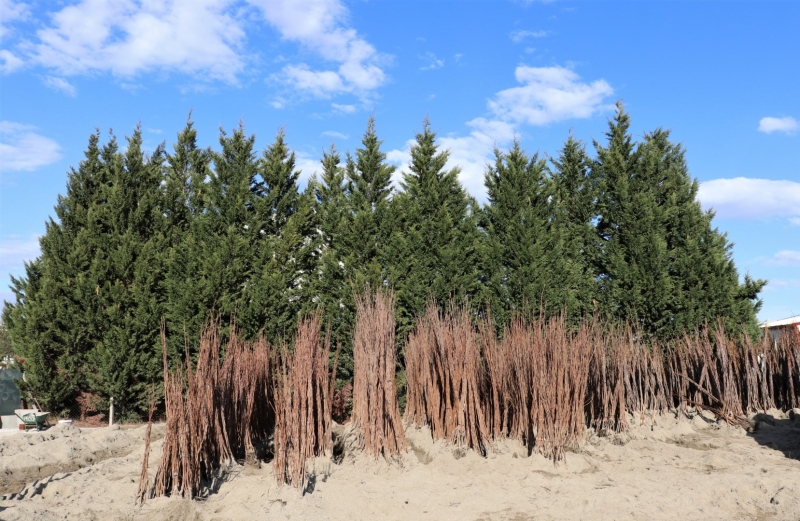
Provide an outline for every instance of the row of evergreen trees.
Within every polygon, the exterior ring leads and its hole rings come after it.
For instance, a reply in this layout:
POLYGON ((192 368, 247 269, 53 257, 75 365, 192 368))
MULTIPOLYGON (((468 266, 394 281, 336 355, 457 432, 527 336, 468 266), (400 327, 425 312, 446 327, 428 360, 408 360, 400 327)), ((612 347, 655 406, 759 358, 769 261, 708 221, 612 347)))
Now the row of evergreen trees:
POLYGON ((360 147, 343 157, 333 146, 322 157, 322 174, 300 191, 295 160, 282 131, 259 157, 254 140, 240 125, 231 135, 221 132, 218 151, 199 147, 190 120, 170 153, 162 146, 145 155, 138 127, 122 151, 114 137, 102 146, 98 134, 91 135, 83 162, 69 173, 66 196, 61 196, 41 241, 41 256, 26 265, 26 276, 11 279, 16 302, 4 304, 3 321, 25 366, 27 385, 42 405, 57 411, 83 390, 114 399, 119 409, 133 416, 145 411, 149 386, 161 378, 159 324, 165 320, 171 359, 180 361, 213 311, 225 325, 233 318, 245 337, 263 336, 275 343, 291 334, 301 314, 321 310, 342 350, 340 384, 352 378, 353 291, 366 285, 395 287, 398 303, 398 339, 405 337, 429 298, 467 302, 479 313, 489 308, 499 328, 516 312, 555 313, 565 311, 573 321, 592 314, 633 323, 644 335, 668 339, 723 316, 731 329, 755 330, 758 295, 765 282, 739 277, 725 236, 712 227, 712 212, 704 213, 696 200, 697 183, 689 176, 682 147, 671 142, 667 131, 657 129, 635 144, 629 130, 629 118, 620 103, 602 144, 594 142, 595 158, 590 158, 581 142, 570 136, 555 160, 527 154, 517 142, 507 151, 498 150, 484 177, 489 200, 481 206, 460 186, 457 169, 445 169, 449 152, 440 150, 427 120, 411 149, 411 162, 398 187, 391 184, 395 167, 387 163, 371 118, 360 147))

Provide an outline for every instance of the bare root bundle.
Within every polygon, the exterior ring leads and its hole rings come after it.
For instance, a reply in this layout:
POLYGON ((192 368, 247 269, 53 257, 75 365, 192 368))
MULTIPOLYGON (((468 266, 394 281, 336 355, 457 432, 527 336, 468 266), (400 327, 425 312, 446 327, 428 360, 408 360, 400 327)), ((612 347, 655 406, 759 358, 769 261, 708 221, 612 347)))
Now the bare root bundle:
POLYGON ((242 341, 232 323, 224 364, 220 365, 221 334, 218 321, 210 321, 201 336, 196 367, 191 362, 187 348, 185 370, 179 366, 173 371, 169 371, 166 354, 166 339, 162 326, 162 344, 164 371, 164 394, 166 410, 166 429, 162 454, 150 496, 179 495, 192 498, 199 494, 202 479, 211 479, 214 471, 232 464, 236 457, 254 453, 253 439, 265 438, 272 429, 273 413, 270 358, 270 347, 261 339, 252 344, 242 341))
POLYGON ((368 286, 362 295, 355 295, 356 315, 353 351, 354 371, 352 419, 358 430, 360 447, 374 457, 396 458, 407 449, 405 436, 396 395, 395 380, 395 330, 394 297, 391 291, 378 290, 373 293, 368 286))
POLYGON ((591 348, 589 331, 584 326, 574 335, 569 335, 562 315, 537 328, 538 334, 534 338, 538 337, 532 352, 534 383, 533 387, 534 423, 537 435, 536 450, 545 456, 557 461, 563 457, 564 449, 576 449, 586 430, 584 419, 584 406, 587 387, 591 348))
MULTIPOLYGON (((554 318, 548 322, 538 321, 529 324, 519 317, 513 320, 501 343, 501 352, 507 356, 505 383, 508 405, 509 435, 523 442, 529 450, 535 450, 554 460, 560 460, 565 449, 577 447, 585 431, 584 414, 588 383, 588 374, 595 331, 588 325, 581 327, 575 335, 568 332, 563 317, 554 318)), ((496 363, 491 355, 487 356, 489 372, 496 363)))
POLYGON ((231 327, 230 338, 221 371, 221 394, 231 450, 237 458, 248 458, 255 459, 254 439, 263 439, 268 436, 274 424, 274 407, 272 393, 270 347, 261 336, 253 343, 244 342, 240 339, 235 328, 231 327))
POLYGON ((330 337, 321 338, 321 320, 317 314, 300 322, 291 354, 284 345, 279 371, 275 378, 274 388, 276 421, 274 435, 275 457, 273 461, 275 477, 280 485, 284 483, 297 487, 304 487, 306 480, 306 463, 310 458, 332 452, 332 438, 331 400, 335 378, 335 362, 333 376, 328 368, 330 348, 330 337))
POLYGON ((800 406, 800 333, 785 334, 776 342, 767 334, 758 344, 745 337, 736 340, 727 335, 721 323, 668 344, 646 341, 629 326, 604 328, 598 320, 590 320, 575 328, 568 328, 562 316, 528 322, 517 316, 498 339, 489 317, 472 326, 463 310, 452 310, 442 315, 431 303, 409 337, 405 351, 407 386, 406 421, 416 425, 429 425, 434 439, 443 439, 483 451, 486 439, 512 438, 556 461, 562 457, 565 450, 578 446, 588 426, 600 432, 624 432, 638 415, 642 424, 647 416, 672 410, 707 409, 732 424, 749 425, 745 413, 777 407, 784 409, 800 406))
POLYGON ((416 327, 410 335, 405 351, 408 386, 406 417, 409 422, 416 425, 429 425, 434 439, 446 439, 458 446, 470 448, 485 453, 490 435, 482 400, 483 372, 477 335, 471 323, 468 310, 452 306, 447 314, 439 313, 434 302, 428 305, 425 315, 418 320, 416 327))

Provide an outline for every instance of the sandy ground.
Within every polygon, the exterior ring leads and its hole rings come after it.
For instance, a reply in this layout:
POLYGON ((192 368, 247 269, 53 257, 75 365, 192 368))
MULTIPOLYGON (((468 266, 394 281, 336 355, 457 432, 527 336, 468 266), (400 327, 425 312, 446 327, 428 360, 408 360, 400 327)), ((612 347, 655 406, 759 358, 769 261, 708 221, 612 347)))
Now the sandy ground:
MULTIPOLYGON (((752 434, 701 415, 678 419, 670 415, 641 419, 629 433, 604 437, 591 436, 579 452, 571 453, 557 466, 538 455, 529 456, 521 446, 511 442, 500 445, 485 459, 472 452, 462 454, 440 443, 432 443, 426 430, 409 429, 410 452, 399 464, 375 461, 349 450, 353 434, 345 427, 336 428, 345 456, 337 463, 323 457, 313 462, 315 476, 305 493, 275 485, 270 464, 237 466, 202 499, 190 501, 173 498, 156 498, 139 507, 134 505, 143 451, 144 426, 89 429, 61 426, 42 432, 0 437, 0 496, 0 519, 11 521, 35 519, 210 520, 288 519, 295 520, 448 520, 515 521, 561 519, 800 520, 800 415, 790 419, 776 410, 757 417, 757 429, 752 434)), ((160 456, 163 425, 154 427, 150 473, 151 480, 160 456)))

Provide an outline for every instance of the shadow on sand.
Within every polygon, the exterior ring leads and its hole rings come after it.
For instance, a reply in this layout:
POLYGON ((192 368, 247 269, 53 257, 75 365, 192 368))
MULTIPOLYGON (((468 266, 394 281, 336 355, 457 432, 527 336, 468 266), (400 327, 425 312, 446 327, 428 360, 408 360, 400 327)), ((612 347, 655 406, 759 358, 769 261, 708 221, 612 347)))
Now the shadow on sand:
POLYGON ((761 413, 756 415, 753 419, 755 426, 753 430, 747 434, 761 445, 768 447, 781 452, 788 458, 800 460, 800 415, 796 415, 791 419, 779 419, 770 414, 761 413))

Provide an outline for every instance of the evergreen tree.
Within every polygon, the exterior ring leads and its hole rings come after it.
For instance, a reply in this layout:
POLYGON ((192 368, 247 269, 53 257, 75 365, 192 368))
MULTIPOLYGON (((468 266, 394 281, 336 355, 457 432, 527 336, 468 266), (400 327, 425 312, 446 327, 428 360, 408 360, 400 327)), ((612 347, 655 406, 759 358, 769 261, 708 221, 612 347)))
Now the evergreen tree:
MULTIPOLYGON (((315 196, 314 206, 318 221, 320 257, 313 283, 313 303, 321 307, 325 324, 330 325, 334 345, 350 345, 352 332, 347 305, 350 301, 349 292, 350 286, 342 257, 345 252, 342 240, 346 234, 351 215, 347 207, 344 169, 341 165, 341 156, 332 144, 330 150, 323 152, 321 179, 312 179, 310 186, 315 196)), ((340 380, 347 380, 351 377, 352 360, 348 359, 341 364, 345 369, 340 380)))
POLYGON ((300 195, 296 183, 301 171, 295 169, 295 154, 288 149, 282 129, 278 134, 275 141, 264 153, 258 168, 260 179, 254 183, 256 226, 257 233, 253 238, 253 246, 256 256, 253 277, 248 285, 250 325, 249 329, 251 334, 262 328, 267 339, 273 342, 289 339, 303 309, 308 308, 311 279, 316 266, 315 225, 311 191, 300 195))
POLYGON ((159 381, 160 363, 159 321, 163 311, 160 289, 163 262, 161 232, 163 228, 159 189, 162 180, 163 148, 159 146, 148 159, 141 150, 142 138, 140 129, 136 128, 124 153, 107 157, 106 164, 110 177, 105 204, 97 208, 93 218, 105 231, 95 252, 89 273, 96 284, 96 295, 105 325, 88 354, 87 382, 89 389, 104 398, 114 397, 119 417, 139 417, 145 413, 149 403, 148 388, 159 381))
POLYGON ((599 252, 599 244, 595 232, 594 221, 597 215, 596 201, 597 195, 596 179, 591 170, 591 164, 582 143, 570 136, 564 145, 557 160, 552 160, 553 168, 551 172, 551 208, 552 234, 559 238, 563 269, 562 279, 563 302, 570 317, 578 319, 593 313, 597 295, 597 274, 596 269, 599 252))
POLYGON ((402 192, 397 199, 400 226, 396 227, 391 243, 392 276, 397 290, 399 340, 402 341, 411 328, 417 315, 422 313, 429 298, 434 297, 440 305, 446 305, 451 298, 459 302, 475 298, 479 291, 478 268, 478 248, 479 236, 475 211, 476 203, 466 192, 458 180, 459 168, 445 169, 449 153, 445 151, 439 152, 435 140, 436 135, 426 118, 422 131, 416 135, 416 142, 412 147, 409 171, 403 173, 402 192))
POLYGON ((562 267, 560 263, 561 247, 560 238, 552 232, 550 220, 549 187, 546 163, 535 154, 529 158, 516 141, 506 155, 496 148, 494 165, 489 167, 485 175, 488 203, 481 213, 481 227, 484 231, 483 268, 492 314, 499 326, 507 324, 512 313, 524 311, 523 307, 538 309, 551 313, 564 305, 561 285, 562 267))
POLYGON ((339 363, 340 382, 352 379, 352 338, 355 316, 354 291, 362 291, 365 285, 380 286, 387 282, 387 244, 393 228, 391 201, 392 189, 390 179, 396 167, 386 164, 386 154, 380 149, 382 142, 377 137, 374 118, 370 116, 361 146, 356 149, 354 157, 347 154, 344 167, 340 167, 340 157, 334 148, 323 156, 323 179, 315 184, 316 205, 321 235, 321 255, 316 295, 332 328, 334 342, 341 343, 339 363))
POLYGON ((12 288, 17 302, 4 304, 3 320, 19 355, 23 359, 22 368, 26 374, 26 385, 42 406, 60 412, 77 391, 86 388, 85 358, 87 354, 102 335, 104 325, 96 291, 96 285, 90 270, 101 229, 92 221, 97 208, 103 205, 109 179, 104 160, 117 151, 114 139, 101 150, 98 133, 90 136, 84 160, 68 174, 66 196, 59 195, 55 211, 58 221, 49 218, 44 235, 40 238, 41 254, 35 261, 26 264, 26 276, 12 279, 12 288))
POLYGON ((658 130, 645 136, 645 141, 635 147, 628 132, 629 118, 620 102, 616 116, 609 126, 607 147, 595 144, 598 155, 594 168, 600 184, 598 235, 603 243, 598 265, 603 310, 608 316, 629 321, 646 335, 669 338, 688 330, 697 329, 719 317, 724 318, 735 331, 745 326, 753 332, 758 305, 757 295, 766 282, 746 278, 741 285, 730 255, 730 247, 725 237, 711 227, 712 214, 702 212, 696 199, 697 185, 689 176, 682 148, 669 142, 669 132, 658 130))
POLYGON ((649 175, 649 184, 655 192, 657 204, 664 209, 666 243, 669 254, 669 273, 674 291, 674 300, 668 312, 669 320, 660 332, 661 336, 673 337, 714 322, 718 318, 724 318, 730 331, 741 332, 743 328, 753 334, 759 334, 755 317, 759 305, 757 295, 766 283, 746 276, 743 283, 739 284, 739 276, 731 257, 731 246, 725 236, 712 227, 713 212, 703 212, 697 198, 698 182, 691 179, 685 159, 685 150, 669 141, 669 131, 658 129, 645 135, 642 147, 643 163, 642 171, 649 175))
POLYGON ((171 154, 167 154, 161 209, 164 219, 164 228, 162 234, 164 240, 165 274, 161 290, 165 305, 168 353, 170 360, 183 361, 187 340, 197 339, 201 328, 208 318, 208 307, 201 279, 203 256, 196 253, 203 251, 201 237, 194 236, 199 227, 195 221, 205 213, 205 181, 211 174, 212 153, 210 149, 202 149, 197 146, 197 133, 190 118, 185 127, 178 135, 171 154))
POLYGON ((257 164, 254 149, 255 136, 246 136, 242 124, 230 136, 221 130, 219 141, 222 149, 213 155, 213 169, 203 187, 204 212, 193 219, 191 232, 196 248, 192 254, 200 260, 200 272, 193 277, 201 283, 201 300, 206 308, 200 310, 200 319, 204 321, 213 310, 225 328, 232 318, 242 313, 246 303, 244 296, 246 288, 256 270, 253 247, 254 239, 259 235, 256 227, 254 195, 251 190, 257 174, 257 164))
POLYGON ((383 264, 386 240, 391 232, 390 212, 391 180, 395 167, 386 163, 386 154, 380 150, 381 141, 377 139, 373 116, 368 121, 367 129, 362 139, 363 148, 357 148, 355 160, 348 154, 345 167, 348 216, 347 228, 343 229, 342 258, 350 281, 354 286, 348 290, 363 288, 364 284, 382 285, 387 278, 383 264))
POLYGON ((600 260, 601 294, 604 311, 611 316, 629 321, 645 334, 655 334, 667 325, 670 319, 668 311, 675 296, 673 282, 668 275, 669 253, 667 249, 664 208, 658 205, 653 188, 657 181, 652 164, 644 157, 642 148, 635 146, 628 132, 631 121, 620 102, 617 113, 607 132, 608 146, 604 148, 595 142, 598 154, 595 169, 602 183, 598 232, 603 242, 603 250, 600 260))

